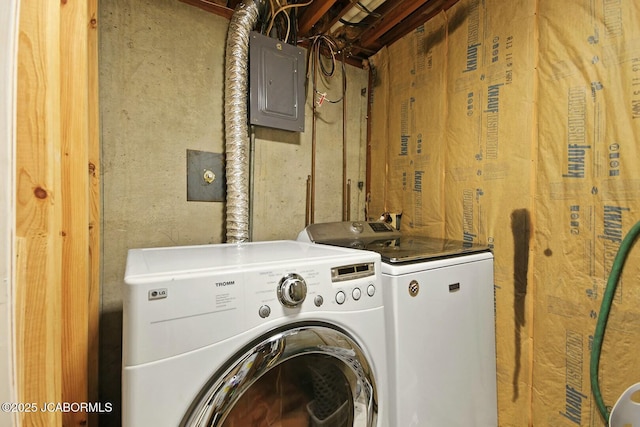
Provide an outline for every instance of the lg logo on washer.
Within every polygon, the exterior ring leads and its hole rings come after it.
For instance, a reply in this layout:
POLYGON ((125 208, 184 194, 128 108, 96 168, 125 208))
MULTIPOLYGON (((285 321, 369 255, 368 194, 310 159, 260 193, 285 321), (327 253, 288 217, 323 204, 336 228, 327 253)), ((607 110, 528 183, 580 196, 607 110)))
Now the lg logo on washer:
POLYGON ((162 288, 160 289, 153 289, 148 292, 148 300, 155 300, 167 298, 168 294, 167 288, 162 288))

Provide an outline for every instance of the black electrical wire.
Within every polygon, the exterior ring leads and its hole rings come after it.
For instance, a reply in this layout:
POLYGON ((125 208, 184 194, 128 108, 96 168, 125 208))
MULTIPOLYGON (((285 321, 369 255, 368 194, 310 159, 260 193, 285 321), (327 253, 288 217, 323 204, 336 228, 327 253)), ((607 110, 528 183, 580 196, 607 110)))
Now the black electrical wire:
POLYGON ((322 72, 325 76, 330 77, 334 75, 335 69, 335 52, 337 49, 337 44, 328 36, 324 35, 320 35, 315 38, 313 44, 318 63, 322 72), (330 69, 327 69, 322 58, 321 52, 324 44, 325 49, 329 52, 330 65, 331 65, 330 69))
MULTIPOLYGON (((289 11, 291 30, 289 39, 284 41, 293 45, 297 45, 298 37, 298 25, 297 14, 298 8, 293 8, 289 11)), ((294 1, 293 4, 297 4, 297 1, 294 1)))
MULTIPOLYGON (((337 49, 337 44, 331 37, 324 35, 311 37, 312 42, 309 51, 309 65, 308 72, 313 74, 314 78, 313 80, 314 106, 316 102, 314 97, 318 94, 321 98, 320 104, 325 101, 331 103, 340 103, 344 98, 345 94, 343 93, 339 99, 335 100, 328 99, 325 94, 320 93, 317 89, 315 71, 319 68, 325 77, 331 77, 334 75, 336 66, 336 60, 335 56, 337 49), (331 65, 330 69, 326 68, 323 62, 321 52, 324 47, 329 53, 328 57, 329 57, 331 65)), ((344 62, 343 60, 342 69, 343 76, 347 75, 344 62)))
POLYGON ((369 26, 365 23, 361 22, 353 22, 347 21, 341 18, 340 20, 338 21, 344 25, 355 27, 365 27, 369 26))
POLYGON ((363 4, 359 1, 357 3, 356 1, 356 6, 361 10, 368 14, 369 15, 377 18, 381 17, 381 15, 370 10, 363 4))

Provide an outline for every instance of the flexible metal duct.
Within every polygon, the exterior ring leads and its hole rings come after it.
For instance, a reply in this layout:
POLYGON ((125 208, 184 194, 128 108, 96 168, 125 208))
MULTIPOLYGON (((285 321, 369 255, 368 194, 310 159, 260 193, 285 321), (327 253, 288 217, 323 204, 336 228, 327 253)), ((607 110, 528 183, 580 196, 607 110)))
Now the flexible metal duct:
POLYGON ((226 197, 226 219, 227 243, 237 243, 249 241, 249 139, 247 106, 249 34, 255 25, 259 16, 266 6, 266 0, 244 0, 236 9, 230 21, 227 38, 225 61, 226 60, 225 93, 226 179, 227 184, 226 197))

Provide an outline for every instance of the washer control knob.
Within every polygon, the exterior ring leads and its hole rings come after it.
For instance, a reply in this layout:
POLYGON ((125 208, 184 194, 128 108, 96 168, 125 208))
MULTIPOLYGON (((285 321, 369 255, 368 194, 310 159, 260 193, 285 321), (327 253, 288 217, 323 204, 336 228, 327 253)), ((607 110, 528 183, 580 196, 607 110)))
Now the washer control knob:
POLYGON ((361 234, 364 230, 364 224, 361 222, 356 221, 351 223, 351 229, 354 233, 361 234))
POLYGON ((340 291, 336 293, 335 299, 337 303, 341 305, 342 304, 345 302, 346 298, 346 296, 344 292, 342 291, 340 291))
POLYGON ((277 291, 280 302, 287 307, 297 307, 305 300, 307 293, 307 286, 305 281, 299 274, 291 273, 283 277, 280 281, 277 291))
POLYGON ((352 292, 352 296, 354 300, 359 300, 361 297, 361 290, 358 288, 354 288, 352 292))
POLYGON ((270 315, 271 311, 270 307, 268 305, 264 305, 260 307, 258 312, 260 317, 262 318, 266 318, 270 315))
POLYGON ((373 284, 369 284, 367 288, 367 293, 370 297, 374 296, 376 290, 374 285, 373 284))

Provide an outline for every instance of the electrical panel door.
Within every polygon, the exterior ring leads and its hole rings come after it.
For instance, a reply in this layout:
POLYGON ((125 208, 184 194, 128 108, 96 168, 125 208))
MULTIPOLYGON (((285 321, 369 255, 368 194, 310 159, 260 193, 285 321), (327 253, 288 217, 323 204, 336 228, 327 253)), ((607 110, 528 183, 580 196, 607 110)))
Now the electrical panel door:
POLYGON ((287 44, 275 38, 268 37, 256 32, 250 32, 249 61, 250 80, 249 84, 250 124, 300 132, 304 131, 304 119, 305 101, 304 84, 306 73, 306 53, 305 49, 287 44))

